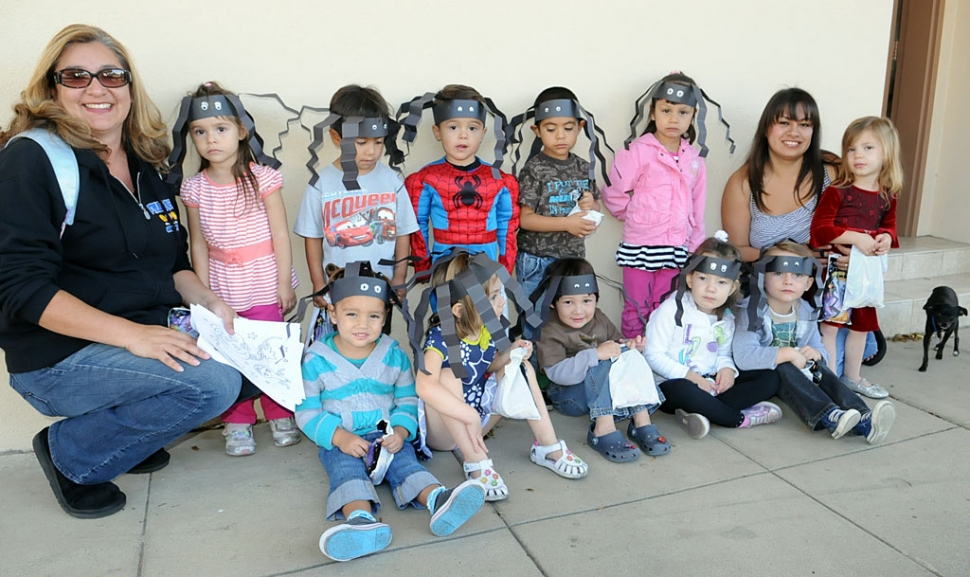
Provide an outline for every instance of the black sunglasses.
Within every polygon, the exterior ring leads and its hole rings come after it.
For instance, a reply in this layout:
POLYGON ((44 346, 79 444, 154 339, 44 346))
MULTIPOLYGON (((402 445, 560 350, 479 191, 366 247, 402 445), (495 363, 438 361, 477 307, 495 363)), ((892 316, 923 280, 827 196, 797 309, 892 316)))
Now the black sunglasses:
POLYGON ((59 71, 53 73, 52 77, 54 82, 69 88, 79 89, 88 87, 96 76, 103 87, 108 88, 119 88, 131 83, 131 75, 130 71, 120 68, 106 68, 96 72, 92 72, 78 68, 70 68, 59 71))

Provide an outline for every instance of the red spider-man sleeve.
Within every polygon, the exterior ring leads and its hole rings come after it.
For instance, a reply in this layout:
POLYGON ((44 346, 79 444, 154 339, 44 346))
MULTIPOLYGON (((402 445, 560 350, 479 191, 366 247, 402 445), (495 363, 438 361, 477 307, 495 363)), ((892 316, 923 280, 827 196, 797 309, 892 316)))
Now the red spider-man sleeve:
POLYGON ((502 213, 499 214, 499 222, 507 222, 505 233, 505 249, 504 254, 500 255, 499 261, 511 274, 515 265, 517 253, 517 232, 519 228, 520 211, 519 202, 519 188, 517 180, 511 174, 503 173, 503 180, 505 187, 509 193, 509 200, 511 201, 510 212, 506 221, 502 213))
POLYGON ((429 228, 430 216, 428 192, 423 177, 424 169, 405 177, 405 186, 414 210, 419 230, 410 235, 411 255, 419 260, 414 263, 415 271, 423 271, 428 269, 430 265, 427 239, 429 235, 429 228))

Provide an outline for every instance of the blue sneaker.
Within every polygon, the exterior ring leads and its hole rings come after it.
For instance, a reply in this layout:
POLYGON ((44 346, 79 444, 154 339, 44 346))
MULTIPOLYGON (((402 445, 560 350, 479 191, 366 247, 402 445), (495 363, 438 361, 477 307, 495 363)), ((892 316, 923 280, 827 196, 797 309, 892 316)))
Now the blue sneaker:
POLYGON ((321 537, 319 543, 320 548, 324 555, 336 561, 347 561, 377 552, 384 549, 390 544, 392 537, 390 526, 379 522, 370 514, 364 511, 355 511, 345 523, 329 528, 321 537))
POLYGON ((485 491, 478 479, 470 479, 452 489, 447 489, 440 487, 431 492, 428 497, 428 509, 431 514, 430 529, 435 536, 447 536, 451 534, 477 513, 485 503, 485 491))
POLYGON ((833 439, 839 439, 847 433, 855 428, 861 419, 861 414, 855 409, 842 410, 837 408, 833 408, 822 418, 822 423, 830 432, 833 439))
POLYGON ((854 429, 855 434, 866 437, 868 444, 875 444, 881 442, 887 435, 895 419, 895 409, 891 402, 883 400, 877 403, 872 410, 862 415, 861 419, 854 429))

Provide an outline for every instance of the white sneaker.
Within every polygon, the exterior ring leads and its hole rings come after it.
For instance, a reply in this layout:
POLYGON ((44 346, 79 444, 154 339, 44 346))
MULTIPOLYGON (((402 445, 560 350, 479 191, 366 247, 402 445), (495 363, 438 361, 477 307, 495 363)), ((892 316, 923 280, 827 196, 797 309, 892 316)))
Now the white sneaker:
POLYGON ((297 427, 293 417, 283 417, 285 418, 274 419, 269 421, 275 446, 282 447, 289 446, 300 442, 301 438, 300 431, 297 427))
POLYGON ((246 456, 254 454, 256 450, 256 443, 253 437, 252 425, 248 424, 234 423, 226 423, 222 434, 226 437, 226 442, 225 449, 227 454, 231 456, 246 456))

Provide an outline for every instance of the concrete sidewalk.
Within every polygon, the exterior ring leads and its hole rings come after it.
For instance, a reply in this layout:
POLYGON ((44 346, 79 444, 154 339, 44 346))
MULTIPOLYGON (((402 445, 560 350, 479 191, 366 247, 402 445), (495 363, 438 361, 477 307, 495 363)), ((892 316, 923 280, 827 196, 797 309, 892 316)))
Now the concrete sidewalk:
MULTIPOLYGON (((587 479, 569 482, 528 462, 530 435, 524 422, 503 422, 489 443, 492 458, 512 489, 508 501, 492 504, 449 539, 431 536, 426 511, 397 511, 386 485, 378 490, 384 505, 380 515, 395 531, 391 546, 380 554, 346 563, 331 563, 318 550, 319 535, 332 524, 323 519, 328 482, 310 441, 282 449, 273 446, 267 424, 257 426, 258 454, 236 460, 223 454, 223 439, 217 431, 202 432, 171 447, 172 463, 151 476, 124 476, 117 481, 128 497, 127 509, 106 519, 79 521, 61 512, 32 453, 0 454, 0 556, 3 576, 253 576, 366 575, 438 577, 455 575, 592 576, 596 575, 761 576, 851 575, 855 576, 970 576, 970 394, 965 357, 932 359, 927 373, 917 373, 922 343, 891 343, 886 360, 866 373, 891 391, 898 419, 886 442, 873 448, 857 437, 834 441, 824 432, 813 433, 789 414, 779 423, 747 430, 714 429, 705 440, 692 440, 666 415, 658 414, 654 420, 675 446, 670 455, 622 465, 609 463, 585 445, 585 419, 552 414, 559 434, 592 468, 587 479)), ((437 454, 427 467, 449 486, 462 481, 461 469, 451 454, 437 454)))

